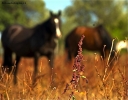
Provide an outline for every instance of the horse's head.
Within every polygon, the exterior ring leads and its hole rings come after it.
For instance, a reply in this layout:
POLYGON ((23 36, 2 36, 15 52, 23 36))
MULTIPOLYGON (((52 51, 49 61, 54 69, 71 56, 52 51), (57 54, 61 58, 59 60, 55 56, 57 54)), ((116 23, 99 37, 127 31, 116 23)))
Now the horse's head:
POLYGON ((116 48, 116 44, 114 40, 115 39, 112 39, 111 35, 109 33, 104 27, 103 25, 99 25, 98 27, 97 25, 98 32, 99 30, 99 35, 102 41, 102 44, 105 45, 105 49, 107 52, 108 50, 110 54, 111 53, 110 59, 113 59, 116 55, 115 56, 116 48))
POLYGON ((51 35, 55 35, 57 37, 61 37, 61 32, 60 28, 61 24, 60 15, 61 15, 61 11, 58 12, 58 14, 53 14, 52 10, 51 12, 50 10, 50 17, 47 22, 47 26, 49 30, 48 30, 51 35))

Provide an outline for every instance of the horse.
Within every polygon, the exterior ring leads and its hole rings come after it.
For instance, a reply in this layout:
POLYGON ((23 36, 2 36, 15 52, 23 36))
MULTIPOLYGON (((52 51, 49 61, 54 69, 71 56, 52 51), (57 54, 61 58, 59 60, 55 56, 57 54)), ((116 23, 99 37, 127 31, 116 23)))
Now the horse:
POLYGON ((18 65, 20 61, 21 57, 33 57, 34 59, 34 69, 33 76, 35 77, 37 73, 38 60, 40 56, 46 56, 50 61, 49 65, 52 67, 53 67, 54 54, 54 50, 56 46, 56 44, 55 40, 61 37, 61 18, 60 20, 61 11, 58 12, 58 14, 54 14, 51 10, 50 12, 50 16, 47 20, 42 23, 39 24, 34 27, 30 28, 27 28, 21 25, 17 24, 11 25, 6 28, 3 30, 1 40, 4 52, 3 57, 4 57, 3 62, 4 71, 6 68, 7 70, 8 68, 7 73, 10 73, 12 70, 13 63, 12 58, 12 53, 15 53, 16 57, 16 65, 13 75, 14 73, 14 83, 17 83, 17 79, 16 77, 17 75, 18 65))
MULTIPOLYGON (((104 27, 103 25, 98 25, 98 26, 91 28, 93 27, 79 26, 75 27, 72 31, 69 32, 65 39, 65 51, 67 52, 68 60, 68 61, 72 61, 70 60, 75 57, 78 53, 78 43, 82 35, 86 36, 85 37, 83 41, 82 49, 83 48, 85 50, 94 51, 98 51, 101 55, 104 60, 106 57, 105 53, 106 55, 109 51, 110 52, 112 44, 113 39, 112 38, 105 28, 104 27)), ((115 49, 115 43, 113 46, 113 49, 111 53, 111 57, 110 58, 114 57, 115 53, 114 51, 115 49)))

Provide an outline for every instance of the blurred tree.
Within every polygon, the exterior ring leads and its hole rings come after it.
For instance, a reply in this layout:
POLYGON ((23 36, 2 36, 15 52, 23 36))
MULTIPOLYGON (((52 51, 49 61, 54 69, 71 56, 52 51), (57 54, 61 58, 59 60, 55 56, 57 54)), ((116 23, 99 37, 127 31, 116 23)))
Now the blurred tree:
POLYGON ((72 0, 72 5, 66 8, 64 12, 66 17, 64 18, 66 18, 65 22, 65 26, 68 26, 64 28, 70 30, 65 30, 67 31, 71 30, 68 28, 67 27, 69 27, 69 20, 72 20, 72 23, 70 23, 70 28, 72 28, 75 24, 75 26, 80 25, 84 25, 93 27, 99 24, 103 24, 111 34, 112 36, 117 37, 120 39, 124 39, 124 38, 128 33, 127 27, 128 25, 127 21, 128 7, 127 9, 128 5, 127 0, 72 0))
MULTIPOLYGON (((45 4, 43 0, 23 0, 19 1, 15 0, 1 0, 0 3, 0 38, 1 36, 1 31, 6 27, 11 24, 17 23, 15 24, 20 24, 27 27, 31 27, 37 24, 42 22, 42 21, 46 20, 46 19, 49 15, 49 11, 45 8, 45 4), (17 2, 15 3, 22 2, 25 4, 14 4, 10 2, 17 2), (11 3, 9 4, 4 4, 6 3, 11 3)), ((0 43, 0 56, 3 52, 1 46, 1 40, 0 43)))
POLYGON ((24 4, 4 4, 1 2, 8 2, 6 3, 15 2, 20 2, 16 0, 7 0, 9 1, 2 0, 4 1, 0 1, 0 31, 1 31, 7 26, 14 23, 22 24, 23 25, 29 27, 33 26, 33 25, 38 23, 41 22, 46 19, 49 13, 48 12, 46 8, 45 10, 45 5, 44 1, 40 0, 36 1, 37 0, 22 0, 23 3, 26 3, 24 4))

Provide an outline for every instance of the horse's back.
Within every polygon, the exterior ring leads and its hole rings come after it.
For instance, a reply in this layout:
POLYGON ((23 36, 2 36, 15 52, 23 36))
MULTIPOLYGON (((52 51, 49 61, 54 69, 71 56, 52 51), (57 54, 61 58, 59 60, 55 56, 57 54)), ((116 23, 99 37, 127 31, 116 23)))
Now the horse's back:
POLYGON ((68 37, 72 36, 71 35, 75 37, 79 37, 79 40, 83 34, 84 35, 86 39, 87 38, 93 38, 93 36, 97 35, 98 36, 99 35, 97 29, 96 28, 92 28, 83 26, 78 26, 80 27, 77 27, 70 32, 69 31, 68 37))
POLYGON ((83 34, 88 37, 89 36, 91 36, 96 33, 96 28, 87 27, 83 26, 78 26, 80 27, 76 27, 74 30, 74 33, 80 36, 84 35, 83 34))
MULTIPOLYGON (((3 35, 5 35, 5 38, 9 38, 10 42, 14 42, 12 41, 18 42, 22 41, 28 38, 33 34, 33 30, 32 29, 26 28, 20 25, 13 25, 5 29, 5 32, 3 32, 3 35)), ((3 38, 4 38, 4 37, 3 36, 3 38)))
POLYGON ((14 52, 15 52, 17 53, 18 51, 18 54, 27 52, 30 50, 28 49, 30 45, 29 40, 33 33, 33 30, 28 28, 26 28, 20 25, 15 25, 17 24, 13 25, 12 25, 8 27, 3 31, 1 39, 2 41, 3 48, 6 48, 4 49, 8 48, 14 52))
POLYGON ((90 50, 94 49, 95 50, 100 48, 102 44, 102 41, 99 35, 100 35, 97 30, 97 28, 92 28, 83 26, 79 26, 77 27, 70 32, 67 36, 66 38, 68 43, 70 44, 68 45, 73 45, 73 44, 77 46, 78 43, 82 35, 86 36, 85 37, 83 41, 83 48, 85 48, 89 50, 90 48, 90 50))

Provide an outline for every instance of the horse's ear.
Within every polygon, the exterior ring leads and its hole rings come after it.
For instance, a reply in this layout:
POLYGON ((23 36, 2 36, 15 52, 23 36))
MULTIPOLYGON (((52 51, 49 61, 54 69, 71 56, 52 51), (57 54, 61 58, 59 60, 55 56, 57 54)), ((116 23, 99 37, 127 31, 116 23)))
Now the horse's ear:
POLYGON ((58 14, 60 17, 61 13, 61 10, 59 10, 58 14))

